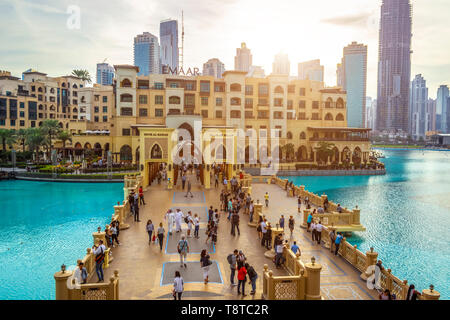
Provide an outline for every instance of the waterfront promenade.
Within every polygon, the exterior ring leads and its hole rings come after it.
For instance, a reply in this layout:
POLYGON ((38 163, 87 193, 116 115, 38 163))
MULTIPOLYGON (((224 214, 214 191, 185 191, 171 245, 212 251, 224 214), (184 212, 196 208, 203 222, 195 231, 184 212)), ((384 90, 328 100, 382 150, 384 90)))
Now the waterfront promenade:
MULTIPOLYGON (((185 281, 183 299, 260 299, 262 293, 264 264, 268 265, 274 276, 288 275, 284 269, 276 269, 272 261, 263 256, 266 250, 260 244, 256 229, 247 225, 248 216, 241 213, 240 226, 241 234, 234 237, 230 235, 230 225, 225 214, 221 215, 218 232, 218 241, 214 252, 210 252, 212 261, 217 264, 220 271, 218 275, 211 271, 210 282, 205 286, 201 280, 202 272, 199 261, 199 253, 188 254, 188 268, 179 268, 179 255, 170 251, 172 246, 166 246, 166 239, 161 253, 158 245, 148 244, 148 236, 145 230, 147 220, 151 219, 156 227, 162 221, 167 233, 167 225, 163 218, 169 208, 181 207, 184 213, 191 209, 193 214, 212 206, 218 209, 221 186, 217 189, 204 190, 192 175, 194 199, 185 198, 180 183, 172 190, 166 190, 164 186, 155 183, 145 191, 146 206, 141 206, 140 215, 141 222, 134 222, 132 217, 128 217, 129 229, 121 231, 120 238, 121 246, 112 249, 114 259, 105 271, 105 279, 109 279, 115 270, 119 270, 120 278, 120 299, 172 299, 172 284, 165 285, 167 274, 163 278, 161 273, 180 269, 185 281), (253 266, 258 273, 257 290, 255 296, 249 295, 251 285, 246 284, 246 297, 238 296, 235 287, 230 287, 230 270, 226 257, 236 248, 243 251, 247 258, 249 264, 253 266)), ((322 265, 321 280, 321 294, 324 299, 370 300, 379 298, 375 291, 367 289, 365 282, 360 279, 360 272, 339 256, 335 256, 322 245, 312 243, 310 234, 300 227, 304 215, 297 212, 297 198, 288 198, 285 191, 275 185, 259 184, 252 183, 252 199, 263 201, 266 190, 270 195, 270 203, 268 209, 263 206, 262 213, 274 227, 282 213, 286 219, 286 227, 289 215, 293 215, 296 221, 293 239, 301 248, 301 261, 310 262, 312 256, 322 265)), ((191 247, 203 247, 205 228, 205 218, 200 227, 200 239, 188 238, 191 247), (202 243, 197 245, 196 241, 202 243)), ((95 274, 91 282, 97 281, 95 274)), ((285 238, 289 240, 289 230, 285 238)), ((187 227, 183 222, 183 230, 187 227)), ((170 280, 174 276, 169 274, 170 280)))

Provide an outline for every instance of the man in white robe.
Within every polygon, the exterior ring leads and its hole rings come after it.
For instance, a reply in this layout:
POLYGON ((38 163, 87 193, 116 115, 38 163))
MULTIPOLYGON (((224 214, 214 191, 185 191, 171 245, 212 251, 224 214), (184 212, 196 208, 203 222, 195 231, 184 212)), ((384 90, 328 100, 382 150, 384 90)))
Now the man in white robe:
POLYGON ((180 209, 176 209, 177 211, 175 215, 176 231, 177 233, 181 231, 181 227, 183 219, 183 213, 180 209))
POLYGON ((173 231, 173 227, 175 222, 175 213, 170 209, 169 209, 165 216, 165 220, 167 221, 168 227, 168 231, 170 235, 171 235, 173 231))

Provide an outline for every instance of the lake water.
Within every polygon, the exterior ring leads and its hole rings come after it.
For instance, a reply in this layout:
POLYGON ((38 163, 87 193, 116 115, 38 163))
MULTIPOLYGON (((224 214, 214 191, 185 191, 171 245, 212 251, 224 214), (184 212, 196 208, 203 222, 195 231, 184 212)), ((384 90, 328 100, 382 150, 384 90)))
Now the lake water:
POLYGON ((361 222, 368 231, 355 233, 348 241, 356 245, 365 253, 372 245, 386 268, 391 268, 394 275, 416 285, 421 290, 432 284, 441 294, 441 299, 450 299, 450 194, 450 151, 400 150, 382 150, 387 158, 381 160, 386 164, 387 175, 381 176, 366 176, 306 177, 283 177, 291 180, 297 185, 305 185, 307 190, 320 194, 325 193, 329 198, 345 207, 352 208, 357 204, 361 210, 361 222))
POLYGON ((75 265, 77 260, 83 258, 87 248, 92 246, 93 241, 92 234, 100 226, 104 229, 105 224, 109 222, 114 211, 113 205, 123 200, 123 183, 75 183, 43 182, 14 180, 12 181, 0 181, 0 214, 1 218, 0 229, 0 299, 55 299, 55 282, 53 276, 60 268, 63 263, 68 267, 75 265))

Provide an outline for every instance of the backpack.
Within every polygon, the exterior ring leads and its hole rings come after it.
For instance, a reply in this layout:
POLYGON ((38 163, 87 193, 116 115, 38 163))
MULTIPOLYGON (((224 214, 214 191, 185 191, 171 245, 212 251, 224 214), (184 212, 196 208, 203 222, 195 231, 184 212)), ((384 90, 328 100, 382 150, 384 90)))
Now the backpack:
POLYGON ((184 219, 185 223, 187 223, 188 225, 189 221, 188 217, 185 217, 184 219))
POLYGON ((233 264, 232 255, 234 254, 230 254, 227 256, 227 260, 230 265, 233 264))

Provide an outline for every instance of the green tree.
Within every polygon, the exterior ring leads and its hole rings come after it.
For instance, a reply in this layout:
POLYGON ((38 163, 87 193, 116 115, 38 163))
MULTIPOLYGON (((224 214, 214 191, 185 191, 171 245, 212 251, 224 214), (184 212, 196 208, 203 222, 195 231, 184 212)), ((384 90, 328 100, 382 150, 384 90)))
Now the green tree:
POLYGON ((61 140, 63 144, 63 148, 65 148, 66 141, 68 141, 72 142, 72 136, 70 132, 66 130, 62 130, 64 131, 60 131, 57 135, 57 139, 61 140))
POLYGON ((2 144, 2 150, 5 151, 6 151, 6 147, 7 145, 11 148, 16 142, 15 134, 14 130, 6 129, 0 129, 0 137, 2 144))
POLYGON ((290 143, 287 144, 283 146, 282 145, 282 150, 286 156, 286 158, 288 161, 293 159, 294 158, 295 150, 294 144, 290 143))
POLYGON ((88 71, 87 70, 79 69, 74 69, 71 74, 89 83, 91 83, 92 82, 91 77, 88 71))
POLYGON ((39 161, 39 151, 41 147, 45 145, 46 141, 46 136, 42 129, 40 128, 29 128, 27 131, 26 141, 26 145, 28 145, 30 151, 34 151, 36 155, 36 161, 39 161))
POLYGON ((59 123, 57 120, 47 119, 43 121, 42 126, 42 131, 47 137, 47 143, 49 147, 49 152, 51 153, 53 147, 52 142, 53 138, 57 136, 61 130, 59 123))
POLYGON ((328 157, 329 159, 332 155, 333 157, 334 152, 333 148, 335 147, 335 144, 322 141, 324 142, 319 142, 317 147, 314 148, 320 160, 324 161, 326 164, 328 161, 328 157))
POLYGON ((19 143, 21 144, 22 148, 22 152, 25 152, 25 145, 27 134, 28 134, 26 129, 18 129, 20 130, 16 131, 15 135, 19 143))

